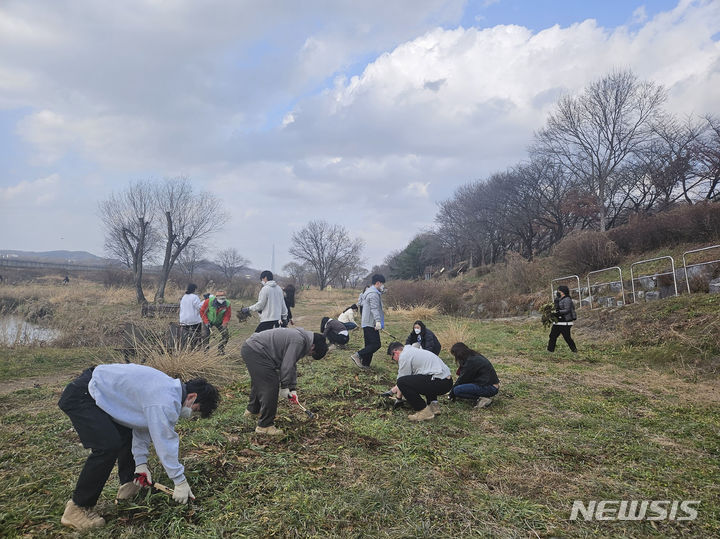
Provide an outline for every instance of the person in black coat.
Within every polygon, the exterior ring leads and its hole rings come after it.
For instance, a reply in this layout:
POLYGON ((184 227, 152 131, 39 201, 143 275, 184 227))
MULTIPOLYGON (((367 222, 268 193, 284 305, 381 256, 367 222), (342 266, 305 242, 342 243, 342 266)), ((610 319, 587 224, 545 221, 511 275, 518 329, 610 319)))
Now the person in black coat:
POLYGON ((415 343, 419 343, 421 348, 432 352, 438 356, 441 349, 441 345, 434 333, 426 327, 422 321, 418 320, 414 322, 413 330, 406 339, 406 345, 414 345, 415 343))
POLYGON ((286 305, 287 309, 288 315, 286 320, 281 322, 281 327, 288 327, 288 325, 294 325, 292 318, 292 313, 291 308, 295 308, 295 296, 296 290, 294 285, 289 284, 283 289, 284 297, 284 301, 286 305))
POLYGON ((560 296, 554 301, 556 313, 558 317, 558 321, 553 323, 549 337, 547 348, 548 352, 554 352, 557 339, 561 334, 573 353, 577 353, 577 347, 571 335, 571 330, 575 320, 577 319, 574 303, 571 298, 569 289, 565 284, 558 287, 557 295, 560 296))
POLYGON ((499 380, 492 364, 487 358, 468 347, 461 341, 452 346, 450 352, 455 358, 458 364, 457 379, 450 393, 450 398, 477 399, 476 407, 488 407, 492 402, 491 398, 499 392, 499 380))

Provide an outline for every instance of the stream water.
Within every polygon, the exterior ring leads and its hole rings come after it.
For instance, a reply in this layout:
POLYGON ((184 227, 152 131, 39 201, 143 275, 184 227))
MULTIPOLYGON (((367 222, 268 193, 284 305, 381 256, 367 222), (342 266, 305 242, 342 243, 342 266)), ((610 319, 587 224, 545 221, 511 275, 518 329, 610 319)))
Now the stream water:
POLYGON ((20 317, 12 315, 7 316, 0 316, 0 344, 7 346, 17 345, 40 344, 45 344, 50 343, 60 336, 60 332, 54 329, 46 328, 27 322, 20 317))

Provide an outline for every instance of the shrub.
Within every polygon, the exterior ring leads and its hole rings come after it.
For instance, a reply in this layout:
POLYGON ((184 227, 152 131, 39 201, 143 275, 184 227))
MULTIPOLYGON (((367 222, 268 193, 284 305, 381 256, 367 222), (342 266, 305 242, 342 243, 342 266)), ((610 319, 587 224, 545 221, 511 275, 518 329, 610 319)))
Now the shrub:
POLYGON ((389 308, 400 309, 411 309, 422 306, 429 307, 436 306, 442 314, 467 314, 471 309, 469 298, 464 297, 470 288, 469 284, 461 280, 447 281, 408 281, 394 280, 388 286, 388 291, 382 300, 389 308))
POLYGON ((720 203, 703 202, 692 205, 682 205, 668 211, 652 215, 637 215, 630 218, 628 223, 610 230, 607 235, 615 242, 622 253, 638 252, 652 250, 672 244, 715 241, 720 239, 720 203))
POLYGON ((621 259, 617 244, 609 238, 607 234, 602 232, 589 230, 582 230, 572 232, 557 244, 553 250, 557 271, 568 274, 583 274, 587 272, 617 265, 621 259))

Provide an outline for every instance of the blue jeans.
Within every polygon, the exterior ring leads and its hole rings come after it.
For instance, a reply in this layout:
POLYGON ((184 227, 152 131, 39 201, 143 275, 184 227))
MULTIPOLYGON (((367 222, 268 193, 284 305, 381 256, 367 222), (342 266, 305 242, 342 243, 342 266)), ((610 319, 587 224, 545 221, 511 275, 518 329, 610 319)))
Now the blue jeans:
POLYGON ((481 386, 473 383, 463 384, 455 386, 451 391, 454 396, 458 398, 472 399, 476 399, 480 397, 493 397, 498 393, 499 389, 492 385, 481 386))
POLYGON ((354 322, 347 322, 342 324, 346 325, 345 326, 348 331, 352 330, 358 327, 354 322))

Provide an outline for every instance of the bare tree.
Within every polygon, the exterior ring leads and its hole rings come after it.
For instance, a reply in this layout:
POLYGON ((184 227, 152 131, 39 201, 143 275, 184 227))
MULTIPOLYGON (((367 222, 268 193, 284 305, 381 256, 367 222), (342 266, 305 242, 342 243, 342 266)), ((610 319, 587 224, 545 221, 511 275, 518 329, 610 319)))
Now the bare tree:
POLYGON ((317 278, 319 288, 323 290, 329 283, 338 277, 341 271, 349 266, 357 265, 365 243, 359 238, 351 239, 346 229, 339 225, 331 225, 324 221, 309 221, 306 227, 292 235, 292 245, 289 251, 292 256, 312 267, 317 278))
POLYGON ((305 283, 306 277, 308 270, 307 266, 300 264, 296 262, 289 262, 283 266, 282 270, 291 278, 298 287, 302 287, 305 283))
POLYGON ((171 269, 183 250, 192 244, 199 244, 210 235, 220 229, 228 221, 228 216, 221 208, 219 200, 213 195, 206 192, 194 193, 192 186, 187 178, 166 179, 155 187, 155 199, 158 210, 161 214, 165 225, 162 234, 164 245, 164 250, 162 267, 155 298, 156 303, 164 301, 164 294, 166 285, 171 269))
MULTIPOLYGON (((644 149, 654 136, 653 124, 659 117, 665 96, 665 90, 651 82, 640 82, 631 71, 615 71, 591 84, 581 96, 567 96, 562 98, 549 118, 546 127, 536 134, 536 142, 531 152, 541 155, 562 166, 596 197, 599 229, 603 231, 609 227, 609 202, 615 198, 621 189, 619 168, 644 149)), ((623 209, 616 206, 616 213, 623 209)))
POLYGON ((200 247, 190 245, 184 249, 178 257, 177 262, 182 272, 186 274, 190 280, 192 280, 195 272, 201 260, 201 255, 202 251, 200 247))
POLYGON ((215 260, 215 261, 220 267, 227 281, 231 281, 234 276, 244 267, 248 266, 250 262, 247 258, 243 257, 235 248, 228 248, 219 252, 215 260))
POLYGON ((146 181, 138 181, 130 184, 125 190, 118 193, 114 193, 106 200, 99 203, 99 209, 105 232, 105 247, 108 252, 118 257, 126 266, 132 270, 137 300, 140 304, 147 302, 142 288, 143 264, 149 257, 158 244, 158 237, 153 227, 154 203, 153 188, 151 183, 146 181))

